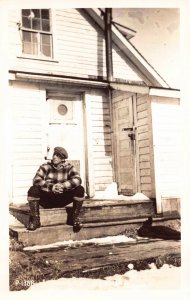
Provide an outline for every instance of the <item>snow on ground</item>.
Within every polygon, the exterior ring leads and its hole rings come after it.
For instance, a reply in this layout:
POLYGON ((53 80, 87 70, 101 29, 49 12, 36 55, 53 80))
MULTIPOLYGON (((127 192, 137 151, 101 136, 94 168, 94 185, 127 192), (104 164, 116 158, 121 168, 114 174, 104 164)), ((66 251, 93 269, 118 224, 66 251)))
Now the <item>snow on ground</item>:
POLYGON ((29 246, 24 248, 25 251, 30 250, 36 250, 50 248, 55 248, 63 246, 69 247, 72 246, 74 247, 91 244, 98 244, 100 245, 121 243, 132 242, 136 242, 136 239, 130 238, 124 235, 118 235, 116 236, 110 236, 99 238, 94 238, 86 240, 79 240, 75 241, 73 240, 58 242, 50 244, 44 245, 29 246))
POLYGON ((113 276, 106 277, 105 280, 100 279, 78 278, 61 278, 57 280, 52 280, 46 281, 32 285, 26 292, 35 291, 43 291, 41 290, 50 291, 54 290, 57 291, 66 291, 97 290, 95 291, 116 290, 141 289, 155 289, 153 290, 164 289, 171 290, 180 288, 180 283, 181 267, 176 267, 165 264, 161 269, 157 269, 154 264, 150 264, 150 270, 140 270, 142 271, 131 270, 122 275, 117 274, 113 276))

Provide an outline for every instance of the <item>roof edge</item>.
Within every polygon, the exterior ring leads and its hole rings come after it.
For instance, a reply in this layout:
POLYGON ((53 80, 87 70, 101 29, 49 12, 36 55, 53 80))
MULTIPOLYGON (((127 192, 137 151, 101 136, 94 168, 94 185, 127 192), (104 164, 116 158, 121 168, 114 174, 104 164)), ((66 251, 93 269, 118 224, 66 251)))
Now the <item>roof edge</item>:
MULTIPOLYGON (((141 76, 145 78, 149 81, 149 85, 158 87, 171 88, 168 84, 159 74, 148 62, 136 48, 129 42, 115 26, 112 26, 112 37, 114 42, 134 65, 137 69, 141 76)), ((104 30, 104 23, 101 17, 101 13, 99 9, 95 8, 83 8, 97 24, 104 30)))

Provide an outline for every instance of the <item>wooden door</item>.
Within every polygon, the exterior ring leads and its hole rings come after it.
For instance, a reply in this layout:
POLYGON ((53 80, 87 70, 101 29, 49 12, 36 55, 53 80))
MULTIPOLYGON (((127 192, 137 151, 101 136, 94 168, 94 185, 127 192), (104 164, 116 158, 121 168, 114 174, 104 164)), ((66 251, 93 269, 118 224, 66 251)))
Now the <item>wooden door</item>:
POLYGON ((85 160, 84 149, 83 119, 83 105, 79 95, 75 95, 65 94, 57 96, 52 96, 51 92, 51 98, 47 98, 48 111, 49 119, 48 123, 47 138, 47 159, 52 159, 53 151, 56 146, 60 146, 65 148, 68 153, 68 160, 73 162, 71 163, 78 167, 77 168, 80 172, 84 186, 85 182, 85 168, 84 164, 85 160))
POLYGON ((115 169, 116 179, 118 186, 118 192, 125 195, 130 195, 136 193, 136 178, 135 155, 135 137, 133 115, 133 100, 132 96, 128 97, 125 93, 121 93, 113 98, 113 120, 115 151, 115 169))

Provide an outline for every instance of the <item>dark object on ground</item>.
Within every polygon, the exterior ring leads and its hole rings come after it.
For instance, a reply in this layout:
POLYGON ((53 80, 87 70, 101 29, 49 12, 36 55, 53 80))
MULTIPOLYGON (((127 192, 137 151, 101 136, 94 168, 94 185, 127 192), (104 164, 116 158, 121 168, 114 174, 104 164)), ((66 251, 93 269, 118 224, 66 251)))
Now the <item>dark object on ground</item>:
POLYGON ((152 226, 152 217, 149 217, 147 221, 145 221, 143 225, 137 230, 138 235, 142 237, 157 238, 159 238, 169 240, 181 240, 181 234, 180 232, 168 227, 160 225, 154 226, 152 226))

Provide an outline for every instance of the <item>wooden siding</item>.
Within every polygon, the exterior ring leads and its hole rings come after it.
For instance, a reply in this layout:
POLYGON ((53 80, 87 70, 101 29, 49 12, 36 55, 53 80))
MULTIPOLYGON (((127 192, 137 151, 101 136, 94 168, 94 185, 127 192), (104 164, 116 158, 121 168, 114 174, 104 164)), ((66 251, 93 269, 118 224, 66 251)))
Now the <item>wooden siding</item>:
MULTIPOLYGON (((22 54, 22 48, 21 31, 19 31, 17 23, 21 20, 21 11, 17 9, 15 10, 9 10, 9 56, 10 68, 11 70, 40 73, 45 73, 49 72, 54 75, 78 76, 88 78, 96 78, 99 76, 106 76, 105 45, 104 33, 86 14, 83 9, 58 9, 52 10, 53 51, 54 55, 53 59, 43 58, 44 59, 29 58, 29 56, 22 54)), ((128 63, 125 57, 123 57, 117 47, 114 44, 113 49, 113 54, 114 76, 120 79, 142 81, 131 68, 128 63)))
POLYGON ((126 57, 125 57, 122 55, 120 50, 114 44, 113 46, 112 56, 113 60, 113 74, 115 78, 124 79, 124 80, 133 81, 142 81, 142 80, 132 69, 128 64, 127 61, 126 57))
POLYGON ((170 198, 176 199, 180 197, 181 154, 181 140, 182 142, 181 133, 180 112, 179 99, 158 97, 152 97, 152 110, 153 132, 153 138, 154 146, 156 186, 158 197, 163 198, 172 199, 170 198))
MULTIPOLYGON (((89 175, 92 176, 92 172, 94 175, 92 181, 88 184, 94 184, 94 193, 105 190, 107 186, 113 182, 112 154, 112 146, 110 128, 111 128, 110 117, 110 112, 108 98, 105 94, 100 94, 102 93, 97 91, 95 92, 87 93, 85 95, 88 108, 87 112, 87 117, 88 121, 87 124, 88 146, 90 150, 88 154, 89 155, 88 159, 90 164, 89 175)), ((92 178, 90 176, 89 180, 92 178)))
POLYGON ((135 121, 137 129, 136 130, 136 142, 137 152, 136 150, 137 155, 136 160, 137 158, 137 172, 138 190, 143 193, 147 196, 153 198, 155 197, 154 178, 153 155, 152 134, 151 121, 150 100, 147 95, 138 95, 136 101, 135 110, 136 112, 135 121))
POLYGON ((12 197, 11 201, 15 203, 26 202, 27 189, 31 186, 33 177, 37 169, 42 162, 43 144, 43 120, 41 115, 42 111, 42 100, 41 102, 42 95, 38 85, 12 83, 10 87, 10 98, 12 109, 12 125, 13 129, 12 136, 12 175, 11 173, 12 181, 12 197))

